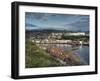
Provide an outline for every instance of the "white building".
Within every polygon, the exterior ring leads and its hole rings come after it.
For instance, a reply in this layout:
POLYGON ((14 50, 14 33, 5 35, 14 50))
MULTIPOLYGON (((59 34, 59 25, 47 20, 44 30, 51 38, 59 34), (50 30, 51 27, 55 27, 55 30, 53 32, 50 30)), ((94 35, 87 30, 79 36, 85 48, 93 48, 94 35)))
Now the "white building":
POLYGON ((85 33, 83 32, 75 32, 73 33, 67 33, 64 35, 75 35, 73 36, 83 35, 84 37, 85 33))

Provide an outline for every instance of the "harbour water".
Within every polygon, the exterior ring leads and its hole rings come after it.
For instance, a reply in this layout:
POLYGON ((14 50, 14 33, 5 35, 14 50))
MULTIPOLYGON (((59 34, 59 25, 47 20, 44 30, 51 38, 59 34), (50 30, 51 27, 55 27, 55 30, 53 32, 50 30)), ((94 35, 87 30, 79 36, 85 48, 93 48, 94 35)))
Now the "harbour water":
MULTIPOLYGON (((49 46, 53 47, 57 47, 63 49, 64 51, 71 50, 72 49, 74 53, 74 54, 78 55, 81 59, 82 60, 84 61, 86 65, 89 65, 89 46, 80 45, 76 45, 64 44, 50 44, 49 46)), ((45 44, 43 45, 48 47, 48 44, 45 44)), ((42 48, 43 48, 43 47, 42 46, 42 48)))
POLYGON ((81 46, 83 47, 79 47, 76 51, 75 49, 75 53, 77 53, 85 62, 85 63, 89 65, 89 46, 81 46))
POLYGON ((82 60, 88 65, 89 65, 89 46, 86 46, 82 45, 84 46, 79 45, 81 46, 76 46, 65 44, 56 44, 57 47, 63 48, 63 50, 66 50, 64 51, 75 48, 77 49, 73 50, 75 52, 73 53, 79 55, 82 60))

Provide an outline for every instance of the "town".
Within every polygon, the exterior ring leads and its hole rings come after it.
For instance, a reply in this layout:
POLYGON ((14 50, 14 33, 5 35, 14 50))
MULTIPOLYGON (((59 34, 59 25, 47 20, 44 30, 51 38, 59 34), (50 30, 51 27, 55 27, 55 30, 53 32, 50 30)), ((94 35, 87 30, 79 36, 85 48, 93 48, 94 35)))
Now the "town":
MULTIPOLYGON (((48 30, 44 31, 45 30, 41 31, 26 31, 26 42, 29 41, 31 41, 31 44, 35 46, 33 50, 36 51, 36 50, 34 50, 37 46, 38 47, 37 50, 38 50, 42 50, 43 52, 44 54, 44 52, 48 54, 47 55, 53 56, 51 57, 58 62, 57 65, 55 64, 56 66, 59 65, 59 66, 61 65, 62 66, 67 65, 71 66, 69 65, 82 65, 86 64, 78 55, 74 54, 74 50, 77 50, 79 46, 89 46, 89 32, 78 32, 66 31, 60 32, 62 31, 46 31, 48 30), (67 49, 68 45, 71 45, 71 48, 69 49, 67 49)), ((40 51, 38 51, 39 53, 40 55, 40 51)), ((46 66, 45 64, 44 66, 46 66)))
POLYGON ((45 32, 32 32, 34 33, 30 33, 30 38, 32 41, 32 42, 44 44, 65 44, 80 45, 89 45, 89 33, 81 32, 66 32, 68 33, 62 32, 64 33, 60 32, 47 32, 49 33, 45 32))

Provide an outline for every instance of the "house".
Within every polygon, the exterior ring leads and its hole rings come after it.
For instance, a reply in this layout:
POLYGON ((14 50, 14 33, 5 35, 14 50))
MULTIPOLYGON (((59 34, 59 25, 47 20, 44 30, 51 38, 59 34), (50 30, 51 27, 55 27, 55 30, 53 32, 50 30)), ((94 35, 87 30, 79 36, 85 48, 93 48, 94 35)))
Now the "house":
POLYGON ((70 35, 77 36, 81 35, 85 36, 85 32, 73 32, 69 33, 65 33, 65 35, 70 35))

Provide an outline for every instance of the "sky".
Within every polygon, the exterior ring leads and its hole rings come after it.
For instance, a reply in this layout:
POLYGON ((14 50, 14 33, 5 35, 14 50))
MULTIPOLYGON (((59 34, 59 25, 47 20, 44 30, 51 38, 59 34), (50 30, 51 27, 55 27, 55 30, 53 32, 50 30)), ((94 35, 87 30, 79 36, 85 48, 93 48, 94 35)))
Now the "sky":
POLYGON ((62 14, 48 13, 39 13, 29 12, 25 12, 25 26, 26 30, 30 30, 41 29, 50 29, 63 30, 78 31, 89 31, 89 15, 80 15, 76 14, 78 15, 74 14, 62 14))

